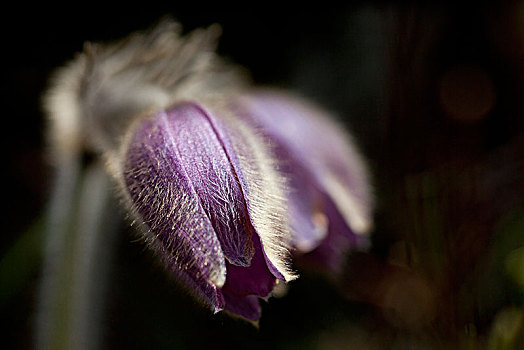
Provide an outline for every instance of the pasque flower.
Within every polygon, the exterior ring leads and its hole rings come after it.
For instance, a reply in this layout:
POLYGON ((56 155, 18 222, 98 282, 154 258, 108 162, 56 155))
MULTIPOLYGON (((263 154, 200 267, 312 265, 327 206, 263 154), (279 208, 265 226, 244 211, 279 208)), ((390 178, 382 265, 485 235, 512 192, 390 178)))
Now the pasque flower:
POLYGON ((181 38, 179 25, 166 20, 147 34, 133 34, 124 41, 109 45, 91 44, 70 64, 57 73, 55 86, 48 92, 46 103, 51 122, 50 136, 53 153, 58 160, 87 150, 101 156, 106 162, 108 171, 117 184, 124 203, 144 240, 171 274, 214 311, 226 310, 251 320, 257 320, 260 315, 259 297, 267 297, 278 281, 287 282, 295 277, 290 267, 289 252, 291 237, 287 216, 285 183, 263 138, 223 104, 247 85, 241 70, 223 62, 213 53, 218 27, 197 31, 181 38))
POLYGON ((140 218, 145 238, 163 261, 165 266, 197 296, 216 311, 224 309, 252 320, 257 320, 260 315, 259 297, 266 297, 273 289, 277 280, 286 281, 294 277, 285 262, 289 234, 286 229, 284 197, 278 174, 273 169, 263 148, 256 142, 256 136, 243 129, 242 122, 224 110, 208 108, 196 102, 180 102, 139 122, 130 132, 123 146, 116 176, 122 183, 122 189, 136 217, 140 218))
POLYGON ((55 86, 48 93, 46 103, 51 122, 50 137, 53 154, 62 162, 85 151, 93 152, 105 161, 107 170, 117 184, 120 195, 143 239, 170 273, 215 312, 225 310, 250 320, 258 320, 261 310, 258 299, 268 297, 277 283, 289 281, 296 277, 290 266, 291 249, 297 256, 306 255, 335 270, 347 248, 362 243, 358 235, 369 230, 371 205, 365 167, 353 145, 325 113, 302 101, 280 92, 257 92, 249 88, 240 69, 223 62, 214 53, 217 27, 196 31, 186 37, 180 37, 180 27, 168 20, 147 34, 134 34, 125 40, 111 45, 87 45, 85 51, 57 74, 55 86))

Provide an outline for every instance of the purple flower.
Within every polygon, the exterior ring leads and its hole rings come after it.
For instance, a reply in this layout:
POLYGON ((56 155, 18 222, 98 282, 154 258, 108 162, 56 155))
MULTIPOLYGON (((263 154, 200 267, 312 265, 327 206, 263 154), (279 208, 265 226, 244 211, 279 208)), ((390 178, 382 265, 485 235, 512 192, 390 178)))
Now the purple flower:
POLYGON ((341 126, 337 125, 332 116, 296 96, 277 91, 258 91, 233 99, 232 106, 242 118, 259 129, 272 143, 275 154, 280 162, 280 170, 288 177, 291 190, 288 201, 295 253, 303 261, 313 262, 324 269, 328 268, 331 272, 339 272, 343 266, 345 255, 348 250, 364 248, 369 242, 365 233, 370 231, 372 224, 371 216, 372 200, 367 169, 353 142, 341 126))
POLYGON ((259 298, 267 298, 279 281, 287 282, 295 277, 289 266, 289 250, 293 247, 300 260, 315 260, 334 271, 340 268, 343 255, 350 247, 359 247, 366 241, 360 234, 369 230, 371 205, 367 173, 362 161, 348 137, 322 112, 301 100, 276 92, 246 94, 248 84, 242 69, 224 62, 214 52, 218 30, 215 26, 182 37, 180 25, 166 20, 148 32, 133 35, 119 43, 86 45, 85 51, 59 72, 46 100, 52 123, 49 136, 58 159, 78 158, 86 149, 104 159, 145 241, 161 260, 163 264, 188 290, 216 312, 225 310, 250 320, 258 320, 261 312, 259 298))
POLYGON ((119 157, 117 175, 124 194, 141 226, 146 240, 167 267, 189 290, 217 312, 224 309, 250 320, 258 320, 261 311, 258 297, 268 297, 278 280, 287 281, 293 278, 286 261, 289 234, 285 218, 285 203, 282 184, 261 142, 245 125, 226 110, 205 108, 200 103, 180 102, 162 112, 138 121, 127 135, 119 157))

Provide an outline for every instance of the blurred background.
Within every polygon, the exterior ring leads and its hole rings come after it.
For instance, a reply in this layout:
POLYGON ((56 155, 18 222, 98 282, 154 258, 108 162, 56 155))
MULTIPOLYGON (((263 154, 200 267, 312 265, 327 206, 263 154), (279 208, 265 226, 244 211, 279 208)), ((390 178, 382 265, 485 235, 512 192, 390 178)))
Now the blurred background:
POLYGON ((86 41, 118 40, 133 31, 147 29, 167 14, 180 21, 186 31, 218 22, 223 30, 219 53, 249 69, 255 83, 294 89, 335 113, 350 129, 372 169, 377 204, 371 250, 350 254, 342 281, 334 283, 320 273, 305 273, 288 287, 287 294, 264 305, 259 327, 204 310, 170 282, 128 230, 121 233, 112 262, 102 328, 104 348, 155 349, 251 348, 296 349, 521 349, 524 343, 524 1, 502 1, 490 3, 413 5, 394 2, 358 2, 329 11, 281 12, 262 7, 249 12, 216 12, 165 6, 154 10, 132 5, 124 9, 91 8, 37 9, 15 11, 14 22, 3 22, 3 57, 8 60, 3 73, 4 108, 3 167, 3 228, 0 238, 0 347, 7 349, 31 349, 43 236, 42 219, 52 181, 44 144, 44 120, 39 99, 53 69, 74 57, 86 41))

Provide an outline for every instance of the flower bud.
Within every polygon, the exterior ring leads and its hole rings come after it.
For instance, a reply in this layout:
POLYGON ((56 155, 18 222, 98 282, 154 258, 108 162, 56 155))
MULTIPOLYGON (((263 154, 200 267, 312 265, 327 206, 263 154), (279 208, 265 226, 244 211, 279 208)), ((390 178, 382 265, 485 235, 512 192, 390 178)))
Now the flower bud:
MULTIPOLYGON (((245 185, 246 181, 259 181, 264 174, 239 160, 239 155, 253 162, 261 153, 249 153, 250 145, 237 135, 241 131, 225 122, 200 105, 192 102, 181 102, 148 118, 138 121, 128 134, 122 147, 116 175, 128 204, 140 224, 145 239, 160 258, 165 266, 194 294, 202 300, 216 312, 225 309, 251 320, 257 320, 261 314, 257 297, 267 297, 278 279, 285 281, 293 277, 286 267, 286 231, 276 240, 276 232, 282 228, 265 228, 256 221, 260 211, 258 202, 271 203, 269 192, 279 190, 279 183, 266 183, 266 195, 253 199, 251 187, 245 185), (275 245, 279 246, 279 253, 271 252, 275 245), (235 147, 243 149, 239 152, 235 152, 235 147)), ((278 214, 281 209, 275 208, 273 215, 278 214)))

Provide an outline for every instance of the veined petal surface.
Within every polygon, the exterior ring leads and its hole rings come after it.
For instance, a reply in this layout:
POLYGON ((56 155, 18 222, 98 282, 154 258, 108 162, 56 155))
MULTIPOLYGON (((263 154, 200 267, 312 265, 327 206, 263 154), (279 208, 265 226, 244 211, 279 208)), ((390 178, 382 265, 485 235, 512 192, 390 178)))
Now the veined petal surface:
POLYGON ((168 266, 185 284, 218 310, 224 307, 224 300, 219 289, 226 281, 226 265, 224 255, 231 264, 245 266, 249 265, 254 252, 248 218, 238 182, 217 135, 202 109, 194 103, 181 103, 166 111, 140 122, 128 139, 124 160, 124 185, 133 209, 146 227, 146 238, 168 266))
POLYGON ((268 268, 274 276, 283 281, 289 281, 297 277, 289 266, 291 235, 287 210, 286 195, 286 186, 282 173, 278 172, 276 163, 267 141, 257 129, 237 115, 237 110, 223 100, 211 105, 209 116, 222 142, 234 169, 242 189, 250 221, 255 233, 259 237, 263 255, 268 268))

